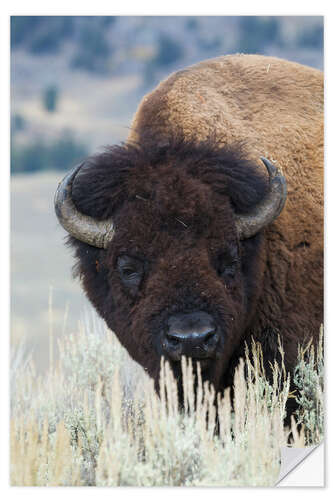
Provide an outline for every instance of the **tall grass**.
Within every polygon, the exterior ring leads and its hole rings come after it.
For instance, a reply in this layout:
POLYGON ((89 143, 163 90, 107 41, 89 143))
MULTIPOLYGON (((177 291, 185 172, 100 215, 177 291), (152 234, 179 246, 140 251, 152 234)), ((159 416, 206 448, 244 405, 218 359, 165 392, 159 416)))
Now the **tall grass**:
MULTIPOLYGON (((266 378, 262 366, 261 346, 253 343, 235 372, 233 398, 228 388, 222 399, 207 382, 203 383, 199 367, 193 366, 191 360, 182 359, 184 406, 182 412, 178 406, 177 383, 167 363, 161 363, 161 392, 159 398, 155 393, 152 382, 141 368, 132 361, 111 332, 95 317, 82 323, 77 334, 64 337, 59 344, 59 362, 43 377, 36 375, 31 359, 24 360, 19 351, 20 363, 13 363, 14 373, 11 391, 11 485, 146 486, 271 486, 277 480, 280 468, 280 447, 286 444, 290 431, 282 426, 289 389, 289 376, 275 362, 271 384, 266 378), (197 378, 197 390, 193 388, 197 378)), ((308 427, 307 411, 306 407, 300 416, 300 429, 293 421, 292 438, 299 447, 322 438, 322 427, 308 427)), ((300 368, 312 373, 317 370, 310 349, 310 358, 300 355, 300 368)), ((312 421, 322 418, 322 406, 318 403, 310 410, 312 421)), ((300 402, 306 395, 300 386, 300 402)), ((322 392, 317 392, 318 401, 322 399, 322 392)))
POLYGON ((298 408, 296 412, 296 417, 298 422, 303 425, 304 436, 306 445, 310 445, 317 444, 321 440, 324 433, 324 367, 323 344, 323 328, 321 328, 319 340, 319 344, 316 349, 314 345, 310 342, 303 348, 299 347, 298 360, 294 375, 294 382, 297 389, 296 400, 298 404, 298 408))

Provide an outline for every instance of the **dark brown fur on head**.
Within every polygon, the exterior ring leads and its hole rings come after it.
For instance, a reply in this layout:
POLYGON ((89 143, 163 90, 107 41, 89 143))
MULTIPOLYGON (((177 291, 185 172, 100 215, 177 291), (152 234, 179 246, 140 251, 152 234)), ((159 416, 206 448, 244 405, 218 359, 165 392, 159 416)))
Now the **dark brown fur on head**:
POLYGON ((208 312, 219 326, 221 334, 217 357, 204 374, 220 390, 230 370, 230 361, 243 343, 245 332, 254 313, 263 276, 265 248, 262 234, 239 242, 235 225, 235 213, 246 213, 266 195, 267 187, 264 171, 246 159, 241 144, 221 148, 214 139, 202 142, 190 142, 181 137, 145 137, 140 143, 109 147, 105 152, 87 159, 74 182, 72 195, 74 203, 81 212, 99 219, 112 218, 115 225, 115 235, 108 249, 96 249, 69 236, 69 243, 75 248, 77 260, 76 272, 81 278, 86 293, 95 307, 134 359, 140 363, 156 380, 159 374, 160 360, 160 337, 170 314, 200 310, 208 312), (128 255, 138 259, 143 265, 143 278, 137 288, 128 288, 122 282, 117 265, 119 257, 128 255), (232 272, 224 273, 226 265, 232 267, 232 272))

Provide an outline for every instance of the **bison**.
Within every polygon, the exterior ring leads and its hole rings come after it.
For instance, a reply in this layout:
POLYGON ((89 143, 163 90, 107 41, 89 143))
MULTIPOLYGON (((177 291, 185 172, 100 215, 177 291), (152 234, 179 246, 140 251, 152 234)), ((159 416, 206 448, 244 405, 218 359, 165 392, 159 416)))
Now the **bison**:
POLYGON ((230 384, 237 361, 253 338, 261 342, 266 365, 277 356, 278 335, 283 341, 286 369, 293 370, 299 344, 312 337, 317 338, 323 316, 323 79, 321 71, 276 58, 256 55, 231 55, 205 61, 171 75, 143 99, 134 117, 129 136, 125 144, 107 147, 103 153, 91 157, 70 172, 59 185, 55 200, 55 209, 60 222, 70 235, 69 243, 75 250, 77 260, 75 269, 91 302, 134 359, 157 381, 162 356, 168 359, 175 373, 179 374, 181 356, 185 355, 200 363, 203 378, 211 382, 218 392, 230 384))

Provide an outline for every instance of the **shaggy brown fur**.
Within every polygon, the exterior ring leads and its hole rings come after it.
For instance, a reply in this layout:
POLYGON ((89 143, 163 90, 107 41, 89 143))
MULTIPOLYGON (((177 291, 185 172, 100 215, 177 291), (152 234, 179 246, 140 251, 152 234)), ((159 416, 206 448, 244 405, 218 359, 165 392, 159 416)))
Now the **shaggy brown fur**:
POLYGON ((287 369, 293 369, 298 343, 312 336, 317 337, 323 318, 323 201, 322 191, 323 161, 323 78, 319 71, 275 58, 253 55, 235 55, 209 60, 172 75, 143 99, 135 116, 127 144, 109 148, 101 155, 89 158, 74 182, 73 199, 79 211, 98 218, 113 217, 116 229, 114 239, 107 250, 98 249, 71 238, 78 260, 77 269, 88 297, 134 359, 143 365, 154 378, 158 378, 160 358, 159 340, 169 314, 202 310, 212 315, 223 331, 223 344, 219 356, 204 374, 219 390, 230 382, 234 364, 243 351, 244 342, 253 336, 263 343, 266 359, 270 361, 276 354, 276 334, 281 335, 286 353, 287 369), (275 222, 252 238, 239 242, 235 227, 235 213, 245 213, 264 196, 267 188, 267 175, 259 161, 261 155, 278 162, 287 180, 288 192, 286 207, 275 222), (143 278, 136 288, 125 287, 120 277, 116 262, 123 254, 136 258, 142 267, 143 278), (232 269, 232 274, 224 273, 229 265, 232 269))

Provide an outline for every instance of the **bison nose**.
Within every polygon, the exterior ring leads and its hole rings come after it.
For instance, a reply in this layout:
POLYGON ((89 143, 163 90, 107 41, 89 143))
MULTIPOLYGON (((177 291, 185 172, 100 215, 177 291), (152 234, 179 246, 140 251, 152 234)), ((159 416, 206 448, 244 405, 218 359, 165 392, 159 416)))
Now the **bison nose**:
POLYGON ((203 311, 199 311, 191 313, 183 313, 174 315, 169 317, 167 325, 167 329, 162 342, 164 350, 172 360, 180 360, 182 355, 203 359, 213 357, 217 347, 218 341, 218 335, 216 326, 212 316, 203 311))

